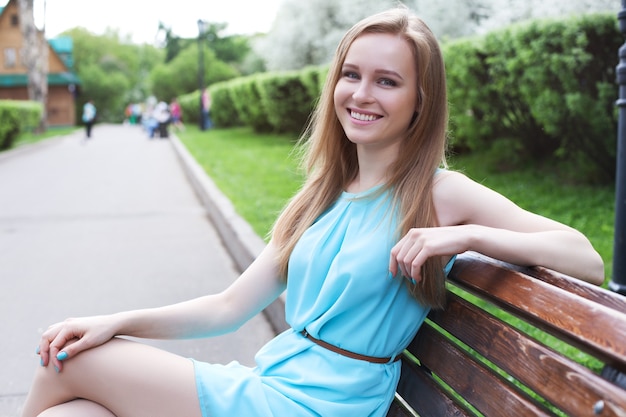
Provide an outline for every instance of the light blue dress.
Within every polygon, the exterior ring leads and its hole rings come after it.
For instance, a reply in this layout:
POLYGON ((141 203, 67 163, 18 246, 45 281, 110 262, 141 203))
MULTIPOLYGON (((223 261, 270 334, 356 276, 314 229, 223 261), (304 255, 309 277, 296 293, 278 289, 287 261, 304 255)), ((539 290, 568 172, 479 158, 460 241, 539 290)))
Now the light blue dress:
POLYGON ((313 337, 350 351, 374 357, 393 357, 403 351, 414 336, 428 313, 428 309, 421 305, 409 294, 405 280, 391 277, 388 271, 390 251, 395 243, 396 217, 392 211, 389 193, 376 188, 359 194, 343 193, 335 204, 321 216, 304 234, 294 249, 290 259, 286 306, 286 319, 291 328, 267 343, 255 356, 257 367, 247 368, 236 362, 220 365, 195 362, 197 387, 204 417, 233 416, 322 417, 369 416, 385 416, 393 398, 400 374, 400 362, 377 364, 349 358, 321 347, 298 333, 305 328, 313 337))

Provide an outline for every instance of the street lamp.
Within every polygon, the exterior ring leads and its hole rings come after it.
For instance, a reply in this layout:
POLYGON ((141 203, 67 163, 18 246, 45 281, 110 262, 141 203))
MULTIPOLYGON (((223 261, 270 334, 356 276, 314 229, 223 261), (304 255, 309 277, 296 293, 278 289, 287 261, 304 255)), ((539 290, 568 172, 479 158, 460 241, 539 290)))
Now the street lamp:
MULTIPOLYGON (((626 258, 624 254, 626 250, 626 43, 619 50, 619 63, 616 68, 617 82, 619 86, 619 98, 616 103, 619 110, 618 125, 617 155, 616 194, 615 208, 616 212, 612 279, 609 283, 609 288, 619 294, 626 295, 626 258)), ((619 27, 622 34, 626 34, 626 0, 622 0, 622 9, 618 14, 619 27)))
POLYGON ((207 27, 207 22, 199 18, 197 22, 199 32, 198 39, 198 57, 199 61, 198 66, 198 79, 200 95, 199 102, 200 114, 199 121, 199 125, 201 131, 205 130, 206 118, 206 111, 204 108, 204 102, 203 98, 204 94, 204 66, 203 45, 202 41, 207 27))
MULTIPOLYGON (((616 186, 614 244, 612 278, 608 285, 610 290, 622 295, 626 296, 626 258, 623 254, 626 250, 626 42, 618 50, 619 63, 616 68, 616 80, 619 87, 619 95, 616 104, 618 108, 617 154, 616 163, 616 186)), ((603 377, 621 387, 626 389, 626 373, 607 364, 602 371, 603 377)), ((621 33, 626 35, 626 0, 621 0, 621 9, 617 16, 621 33)))

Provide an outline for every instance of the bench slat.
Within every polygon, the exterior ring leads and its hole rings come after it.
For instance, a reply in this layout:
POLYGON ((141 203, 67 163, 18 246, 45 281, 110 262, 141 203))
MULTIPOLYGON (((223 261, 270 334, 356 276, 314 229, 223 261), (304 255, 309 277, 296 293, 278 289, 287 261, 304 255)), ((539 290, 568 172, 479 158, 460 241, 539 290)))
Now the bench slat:
POLYGON ((414 417, 414 414, 408 411, 401 405, 400 405, 398 401, 394 401, 391 406, 387 413, 386 417, 414 417))
MULTIPOLYGON (((586 368, 568 359, 539 343, 468 302, 453 294, 449 294, 449 300, 445 311, 434 311, 428 316, 431 320, 475 350, 483 356, 570 415, 592 414, 595 405, 602 400, 607 406, 602 416, 626 416, 626 391, 606 381, 586 368)), ((601 328, 587 330, 593 333, 602 332, 601 328)), ((509 280, 509 276, 500 278, 509 280)), ((430 368, 436 373, 436 368, 430 368)))
POLYGON ((621 313, 626 314, 626 297, 581 280, 574 280, 565 275, 549 269, 541 267, 523 267, 503 262, 475 252, 468 252, 459 257, 467 259, 461 262, 468 262, 472 259, 502 268, 514 270, 538 279, 558 288, 613 309, 621 313))
POLYGON ((450 416, 459 417, 472 417, 474 415, 456 400, 450 398, 434 380, 427 370, 421 367, 414 362, 403 357, 402 364, 402 368, 400 380, 397 388, 397 392, 403 399, 409 405, 422 417, 450 416))
MULTIPOLYGON (((524 274, 518 271, 512 271, 500 265, 473 261, 471 257, 461 256, 457 260, 449 278, 456 284, 470 292, 493 303, 539 328, 563 340, 617 368, 626 371, 626 320, 623 314, 613 309, 524 274)), ((596 291, 599 295, 607 291, 597 287, 596 291)), ((584 290, 589 293, 589 289, 584 290)))
POLYGON ((479 363, 464 351, 453 344, 439 332, 428 324, 424 324, 417 337, 410 345, 409 350, 417 356, 422 364, 429 368, 437 369, 437 376, 443 380, 481 413, 488 416, 497 415, 505 409, 508 415, 519 417, 553 416, 554 414, 549 411, 509 382, 499 375, 493 373, 483 365, 479 363))

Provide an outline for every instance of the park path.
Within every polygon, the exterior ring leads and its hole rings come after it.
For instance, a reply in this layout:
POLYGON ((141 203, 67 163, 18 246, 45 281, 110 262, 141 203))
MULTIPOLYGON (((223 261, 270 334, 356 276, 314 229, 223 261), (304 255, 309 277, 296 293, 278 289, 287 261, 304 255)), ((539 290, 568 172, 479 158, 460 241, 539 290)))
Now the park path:
MULTIPOLYGON (((0 346, 0 417, 18 416, 38 361, 35 351, 40 333, 50 324, 68 317, 107 313, 121 310, 163 305, 222 290, 237 277, 239 271, 189 181, 169 139, 148 139, 140 126, 96 125, 91 140, 85 141, 83 131, 0 154, 0 307, 2 342, 0 346)), ((225 364, 234 359, 251 366, 254 354, 274 333, 264 316, 259 315, 233 334, 205 340, 148 342, 188 357, 225 364)))

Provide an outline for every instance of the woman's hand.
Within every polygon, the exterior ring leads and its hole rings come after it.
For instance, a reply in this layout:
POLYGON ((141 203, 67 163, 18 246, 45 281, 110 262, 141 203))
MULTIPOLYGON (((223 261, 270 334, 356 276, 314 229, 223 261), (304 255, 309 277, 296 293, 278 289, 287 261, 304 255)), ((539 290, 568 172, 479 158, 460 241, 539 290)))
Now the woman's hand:
POLYGON ((389 267, 392 276, 396 276, 399 270, 402 275, 407 278, 411 278, 417 283, 421 281, 421 268, 427 259, 434 256, 452 256, 468 250, 472 232, 472 227, 466 225, 458 226, 423 228, 413 228, 392 248, 391 253, 389 267))
POLYGON ((46 366, 52 362, 58 372, 62 371, 63 361, 67 360, 77 355, 82 351, 95 347, 108 341, 116 335, 113 324, 113 320, 112 316, 93 316, 95 317, 75 318, 71 318, 64 321, 51 325, 42 335, 38 349, 41 360, 41 365, 46 366))

